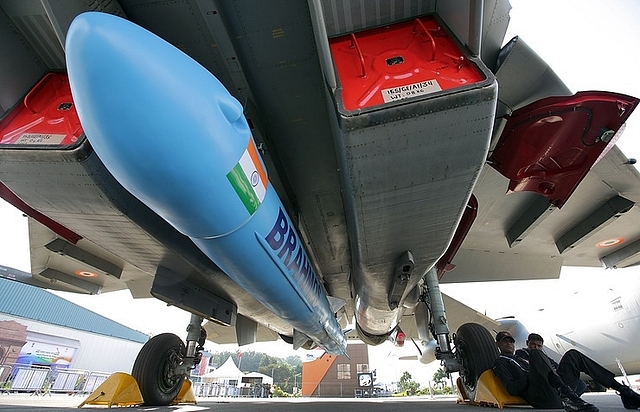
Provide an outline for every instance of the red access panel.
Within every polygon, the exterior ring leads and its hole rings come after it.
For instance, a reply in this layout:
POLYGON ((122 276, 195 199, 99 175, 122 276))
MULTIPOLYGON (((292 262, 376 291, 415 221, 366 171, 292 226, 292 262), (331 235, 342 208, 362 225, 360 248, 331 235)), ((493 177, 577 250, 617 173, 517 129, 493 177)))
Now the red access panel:
POLYGON ((434 16, 424 16, 413 20, 330 39, 330 48, 342 90, 342 103, 347 111, 353 111, 467 86, 485 80, 483 73, 461 50, 445 29, 434 16))
POLYGON ((22 101, 13 108, 10 113, 0 121, 0 145, 33 146, 71 146, 82 137, 83 131, 72 98, 68 78, 65 73, 48 73, 29 91, 22 101))

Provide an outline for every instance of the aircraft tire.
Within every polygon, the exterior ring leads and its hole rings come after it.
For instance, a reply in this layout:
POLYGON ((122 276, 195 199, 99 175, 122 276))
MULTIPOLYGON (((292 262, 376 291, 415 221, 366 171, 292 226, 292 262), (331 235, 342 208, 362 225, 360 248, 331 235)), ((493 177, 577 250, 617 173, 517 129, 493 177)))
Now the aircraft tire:
POLYGON ((480 324, 472 323, 467 323, 460 326, 454 339, 456 351, 456 357, 460 365, 460 378, 469 399, 473 400, 475 397, 478 379, 483 372, 492 367, 495 360, 498 356, 498 352, 493 338, 487 329, 480 324))
POLYGON ((174 375, 173 371, 181 362, 185 353, 185 345, 179 337, 170 333, 163 333, 152 338, 142 347, 133 365, 132 374, 139 386, 145 405, 156 406, 165 406, 170 404, 178 394, 185 377, 181 375, 174 375))

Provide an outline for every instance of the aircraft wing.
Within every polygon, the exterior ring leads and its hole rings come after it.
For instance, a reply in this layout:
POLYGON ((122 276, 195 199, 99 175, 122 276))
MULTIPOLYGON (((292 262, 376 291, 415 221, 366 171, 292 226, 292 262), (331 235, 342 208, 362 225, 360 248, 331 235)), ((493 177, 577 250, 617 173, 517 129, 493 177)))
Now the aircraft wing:
POLYGON ((530 192, 519 192, 507 194, 509 181, 491 168, 484 168, 475 191, 480 205, 477 219, 453 261, 456 268, 442 277, 443 282, 457 282, 557 278, 562 266, 574 266, 618 268, 636 266, 640 258, 636 253, 638 236, 636 229, 640 216, 640 210, 635 206, 640 199, 640 176, 637 170, 618 148, 614 147, 587 174, 571 197, 561 209, 552 207, 538 194, 530 192), (509 245, 508 232, 519 226, 528 228, 513 245, 509 245), (535 213, 535 203, 542 204, 535 213))
MULTIPOLYGON (((444 304, 447 310, 447 320, 451 329, 456 330, 463 324, 471 322, 480 324, 491 331, 496 331, 500 330, 500 323, 492 319, 472 308, 444 293, 443 294, 444 304)), ((414 313, 405 313, 400 323, 400 327, 407 337, 420 337, 420 333, 418 333, 418 327, 414 313)), ((427 340, 432 338, 427 337, 427 340)))
MULTIPOLYGON (((501 48, 508 21, 509 1, 461 2, 400 2, 391 8, 384 2, 272 0, 267 8, 248 0, 163 2, 123 0, 106 3, 0 1, 0 49, 7 58, 0 69, 0 128, 0 195, 30 216, 32 278, 88 294, 128 288, 135 297, 153 296, 223 326, 210 325, 210 338, 221 343, 235 340, 242 343, 279 336, 296 343, 297 330, 337 352, 344 343, 333 313, 343 328, 355 318, 357 335, 368 343, 384 342, 424 296, 424 274, 437 269, 439 279, 452 282, 557 277, 562 265, 626 267, 638 263, 640 179, 637 171, 613 143, 639 101, 627 95, 600 92, 572 95, 552 71, 520 38, 501 48), (265 192, 256 192, 257 203, 242 205, 228 182, 247 152, 265 192), (72 36, 72 19, 89 10, 122 18, 94 20, 108 30, 72 36), (242 144, 209 146, 222 128, 242 135, 242 144), (222 239, 262 219, 249 236, 229 247, 222 239), (54 109, 56 121, 41 121, 48 104, 54 109), (273 216, 263 218, 266 203, 275 204, 273 216), (110 33, 115 41, 104 41, 99 33, 110 33), (379 43, 388 38, 399 39, 391 45, 379 43), (217 193, 213 175, 224 187, 217 193), (123 126, 116 134, 102 132, 123 126), (218 176, 212 170, 229 166, 218 176)), ((447 299, 449 319, 469 319, 462 308, 447 299)))

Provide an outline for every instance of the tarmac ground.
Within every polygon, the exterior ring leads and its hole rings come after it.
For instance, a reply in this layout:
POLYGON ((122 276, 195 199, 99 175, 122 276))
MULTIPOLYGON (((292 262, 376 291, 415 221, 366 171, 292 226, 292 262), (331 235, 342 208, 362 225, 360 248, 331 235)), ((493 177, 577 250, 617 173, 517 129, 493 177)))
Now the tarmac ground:
MULTIPOLYGON (((257 412, 293 412, 297 411, 312 412, 346 411, 355 412, 390 412, 400 411, 405 412, 422 411, 465 411, 470 412, 487 410, 487 408, 456 403, 457 396, 415 397, 369 398, 273 398, 266 399, 252 398, 198 398, 196 404, 184 404, 162 407, 139 406, 135 407, 127 407, 126 411, 165 412, 192 412, 201 411, 234 412, 246 411, 257 412)), ((0 394, 0 411, 31 411, 54 412, 76 410, 85 399, 84 397, 59 394, 39 396, 15 393, 7 394, 0 394)), ((595 405, 603 412, 625 410, 618 395, 613 392, 589 393, 583 395, 583 399, 595 405)), ((83 410, 109 409, 107 406, 84 405, 83 410)), ((504 408, 510 410, 532 409, 528 407, 504 408)), ((114 405, 110 410, 119 409, 114 405)))

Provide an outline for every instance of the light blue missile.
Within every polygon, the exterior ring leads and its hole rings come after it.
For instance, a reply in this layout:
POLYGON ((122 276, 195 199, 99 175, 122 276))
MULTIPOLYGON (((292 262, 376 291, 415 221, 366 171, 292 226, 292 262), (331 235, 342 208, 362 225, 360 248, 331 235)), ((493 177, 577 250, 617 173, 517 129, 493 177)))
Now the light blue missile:
POLYGON ((182 233, 192 238, 196 245, 236 282, 265 306, 331 354, 345 354, 346 338, 335 317, 333 310, 296 230, 268 179, 240 105, 211 73, 173 46, 146 30, 126 20, 107 14, 91 12, 77 16, 70 27, 66 39, 66 58, 72 94, 81 123, 92 146, 106 167, 123 186, 182 233))

